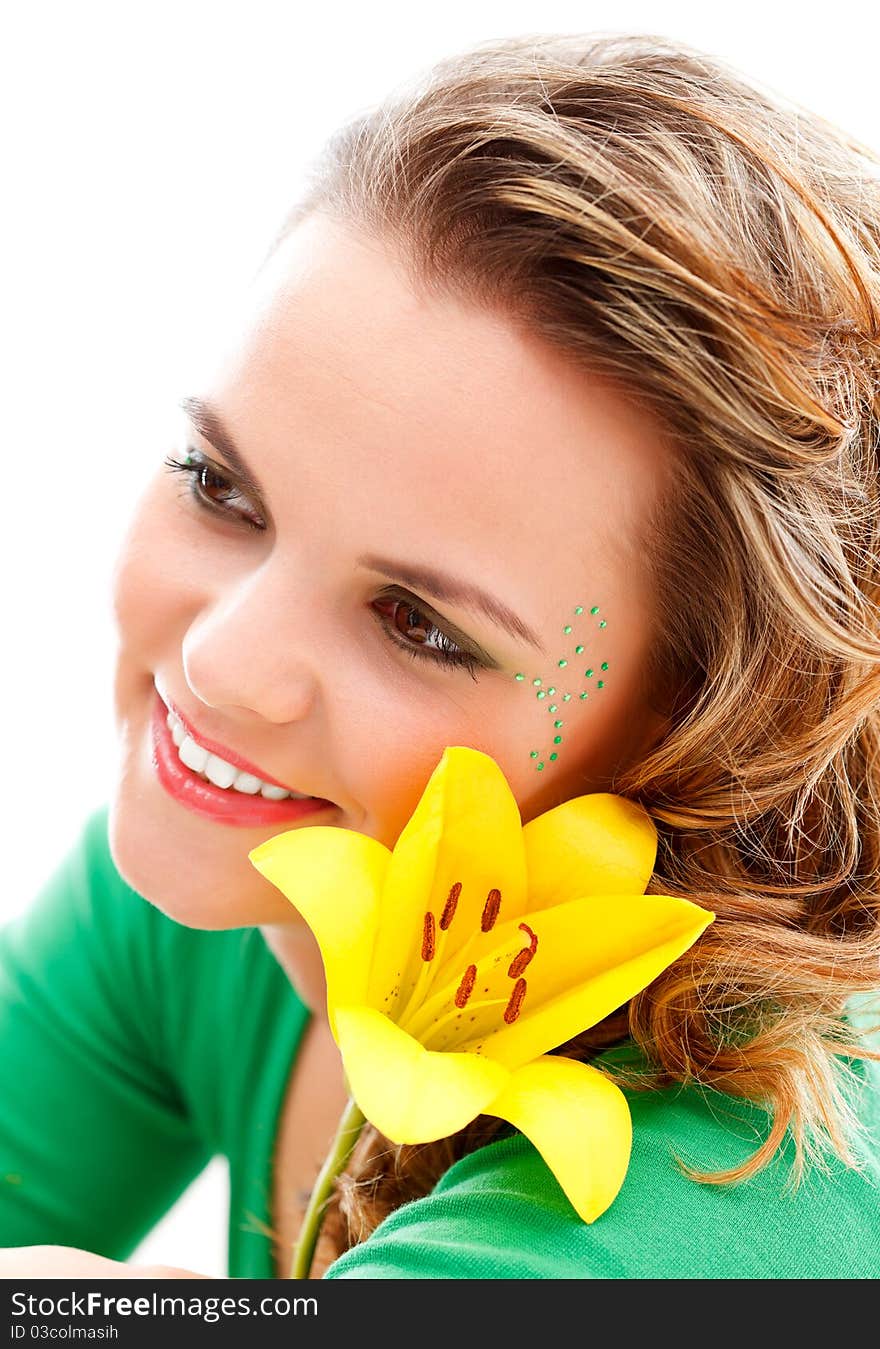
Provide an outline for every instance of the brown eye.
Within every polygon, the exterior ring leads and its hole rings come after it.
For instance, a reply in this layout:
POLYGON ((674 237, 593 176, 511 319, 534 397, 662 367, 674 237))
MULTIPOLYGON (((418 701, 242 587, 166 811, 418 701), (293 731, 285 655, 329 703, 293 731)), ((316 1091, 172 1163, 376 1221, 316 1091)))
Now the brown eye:
POLYGON ((400 599, 391 598, 375 602, 376 606, 390 622, 394 629, 411 643, 426 644, 432 631, 439 634, 439 629, 422 613, 410 603, 400 599))
POLYGON ((235 499, 236 489, 229 481, 206 465, 198 469, 197 478, 199 489, 209 502, 215 505, 223 506, 231 499, 235 499), (216 496, 211 494, 216 492, 216 496))
POLYGON ((395 596, 385 596, 374 601, 373 606, 390 638, 410 656, 433 660, 451 666, 467 667, 473 678, 475 669, 480 665, 478 658, 458 645, 420 610, 409 601, 395 596))
POLYGON ((434 625, 427 620, 425 615, 412 606, 402 601, 393 601, 394 611, 392 619, 395 628, 405 637, 420 644, 425 643, 434 625))
POLYGON ((208 463, 198 454, 191 451, 183 462, 169 455, 165 460, 165 465, 171 472, 182 475, 187 482, 183 495, 197 504, 202 510, 240 522, 255 530, 263 530, 265 526, 261 518, 250 515, 237 504, 237 498, 247 504, 247 499, 231 479, 208 463))

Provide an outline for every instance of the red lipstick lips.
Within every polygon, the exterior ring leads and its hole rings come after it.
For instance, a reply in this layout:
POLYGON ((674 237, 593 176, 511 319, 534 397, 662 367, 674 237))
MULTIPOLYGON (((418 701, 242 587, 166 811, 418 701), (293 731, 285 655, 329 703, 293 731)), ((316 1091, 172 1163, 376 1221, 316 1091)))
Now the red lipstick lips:
MULTIPOLYGON (((152 718, 152 762, 162 785, 169 794, 186 807, 219 823, 248 827, 267 825, 281 826, 336 809, 334 803, 320 798, 288 798, 278 801, 218 787, 185 766, 180 759, 167 724, 168 707, 157 691, 152 718)), ((244 771, 259 777, 262 781, 287 789, 256 766, 222 746, 206 740, 192 732, 194 737, 204 748, 244 771)), ((171 710, 182 720, 189 734, 192 729, 171 703, 171 710)))
POLYGON ((260 768, 232 750, 205 737, 195 729, 173 701, 160 695, 160 700, 175 714, 182 723, 187 733, 201 746, 210 753, 214 754, 241 770, 259 778, 264 782, 277 786, 285 790, 291 790, 286 784, 280 782, 260 768))

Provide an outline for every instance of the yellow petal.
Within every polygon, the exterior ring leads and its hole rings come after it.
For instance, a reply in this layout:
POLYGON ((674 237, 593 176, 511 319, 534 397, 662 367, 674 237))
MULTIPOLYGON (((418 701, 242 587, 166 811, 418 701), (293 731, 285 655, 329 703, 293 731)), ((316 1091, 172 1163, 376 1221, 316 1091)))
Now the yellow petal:
POLYGON ((529 1138, 546 1162, 579 1216, 590 1224, 609 1207, 622 1186, 629 1162, 632 1136, 631 1115, 622 1091, 598 1070, 586 1064, 560 1056, 543 1056, 515 1070, 497 1098, 483 1111, 507 1120, 529 1138))
POLYGON ((384 889, 376 949, 366 1002, 372 1006, 402 1012, 414 994, 421 998, 441 961, 477 931, 491 890, 500 891, 499 921, 522 913, 526 902, 525 861, 519 808, 502 771, 490 756, 466 747, 447 747, 393 850, 384 889), (433 959, 423 959, 423 935, 428 912, 435 942, 433 959), (390 991, 395 1000, 390 1007, 386 1000, 390 991), (455 894, 454 916, 449 919, 455 894))
POLYGON ((391 853, 382 843, 354 831, 328 826, 315 826, 289 830, 271 838, 247 854, 251 862, 262 875, 279 888, 308 924, 320 947, 327 983, 331 1030, 334 1026, 333 1007, 340 1002, 361 1002, 365 996, 378 919, 381 892, 391 853))
POLYGON ((528 881, 528 910, 532 912, 590 894, 636 894, 644 892, 652 874, 657 851, 657 832, 651 817, 640 805, 626 798, 608 793, 593 793, 567 801, 529 822, 523 829, 528 881))
POLYGON ((472 1121, 501 1090, 509 1074, 502 1066, 474 1054, 440 1054, 428 1052, 387 1017, 371 1008, 349 1006, 336 1008, 337 1035, 350 1091, 366 1118, 394 1143, 427 1142, 450 1135, 472 1121))
POLYGON ((406 1024, 407 1031, 431 1049, 477 1050, 513 1068, 557 1047, 598 1021, 636 994, 693 944, 715 915, 686 900, 665 895, 604 895, 587 897, 524 916, 493 933, 494 945, 481 935, 461 954, 460 966, 470 962, 475 968, 469 996, 456 1004, 454 994, 460 986, 460 970, 449 967, 438 976, 438 990, 406 1024))

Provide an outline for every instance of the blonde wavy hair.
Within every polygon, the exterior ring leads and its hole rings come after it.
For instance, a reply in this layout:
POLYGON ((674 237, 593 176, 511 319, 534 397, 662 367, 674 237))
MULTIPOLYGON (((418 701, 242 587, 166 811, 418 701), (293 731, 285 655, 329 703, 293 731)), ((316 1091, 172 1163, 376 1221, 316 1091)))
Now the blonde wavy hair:
MULTIPOLYGON (((644 804, 658 828, 659 848, 650 891, 687 896, 718 915, 699 943, 600 1028, 559 1048, 584 1060, 628 1036, 641 1048, 651 1072, 619 1081, 636 1088, 695 1081, 766 1106, 769 1132, 753 1156, 733 1172, 688 1174, 704 1182, 736 1182, 766 1165, 787 1137, 795 1139, 795 1182, 809 1159, 822 1166, 833 1153, 856 1166, 858 1122, 847 1090, 852 1060, 868 1052, 843 1015, 850 996, 880 987, 880 392, 880 184, 878 155, 814 114, 760 91, 715 58, 657 35, 524 35, 450 57, 336 134, 313 167, 313 177, 278 238, 314 210, 329 213, 399 249, 417 286, 484 304, 569 355, 582 368, 611 376, 664 420, 678 448, 673 493, 657 505, 646 547, 654 576, 659 635, 648 680, 654 702, 669 714, 669 730, 648 756, 620 772, 611 789, 644 804)), ((420 1147, 397 1147, 368 1127, 336 1192, 327 1228, 336 1252, 362 1239, 400 1202, 427 1193, 450 1163, 491 1139, 503 1124, 485 1116, 450 1139, 420 1147)))

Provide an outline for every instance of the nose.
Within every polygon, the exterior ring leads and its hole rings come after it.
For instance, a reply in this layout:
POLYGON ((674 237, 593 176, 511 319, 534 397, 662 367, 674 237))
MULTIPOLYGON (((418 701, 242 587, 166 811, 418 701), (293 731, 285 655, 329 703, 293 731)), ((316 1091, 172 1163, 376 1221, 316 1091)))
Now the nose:
POLYGON ((210 707, 244 709, 267 722, 281 725, 304 719, 312 709, 316 696, 317 653, 314 646, 305 589, 298 600, 289 575, 282 578, 278 569, 262 568, 231 584, 205 604, 188 628, 183 643, 182 658, 185 677, 195 697, 210 707))

